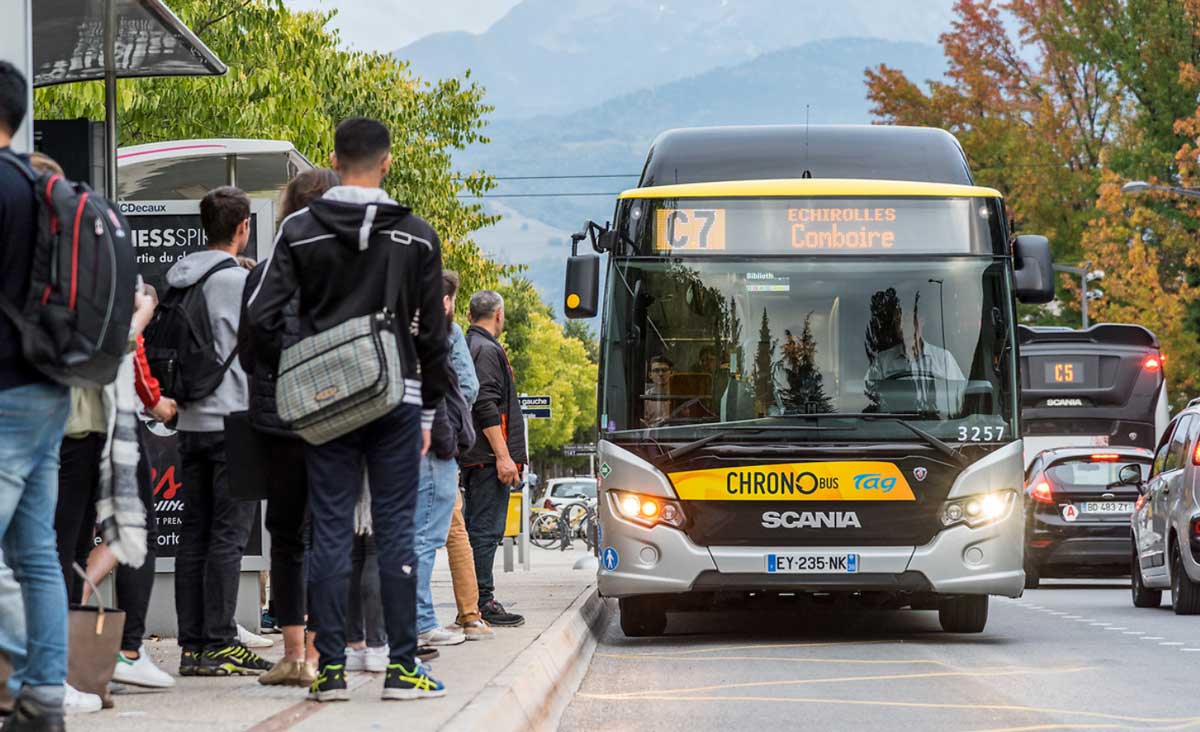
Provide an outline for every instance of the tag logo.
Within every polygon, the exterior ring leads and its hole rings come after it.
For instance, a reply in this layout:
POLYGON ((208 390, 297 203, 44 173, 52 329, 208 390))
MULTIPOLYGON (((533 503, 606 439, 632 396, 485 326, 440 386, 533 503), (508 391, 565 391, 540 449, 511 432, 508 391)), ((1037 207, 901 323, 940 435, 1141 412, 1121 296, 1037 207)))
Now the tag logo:
POLYGON ((922 466, 919 466, 914 468, 912 472, 914 477, 918 482, 922 482, 926 479, 928 472, 926 467, 922 466))
POLYGON ((337 386, 331 386, 317 393, 314 397, 314 401, 320 402, 332 398, 337 394, 339 390, 337 386))

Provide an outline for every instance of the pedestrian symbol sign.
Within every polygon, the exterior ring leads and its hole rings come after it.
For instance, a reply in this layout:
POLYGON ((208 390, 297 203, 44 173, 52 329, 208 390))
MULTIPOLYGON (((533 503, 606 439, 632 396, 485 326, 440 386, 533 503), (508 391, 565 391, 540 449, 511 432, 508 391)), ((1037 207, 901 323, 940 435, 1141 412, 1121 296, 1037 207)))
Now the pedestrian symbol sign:
POLYGON ((605 548, 602 554, 601 559, 603 567, 609 571, 615 570, 619 564, 619 557, 617 551, 612 547, 610 546, 605 548))

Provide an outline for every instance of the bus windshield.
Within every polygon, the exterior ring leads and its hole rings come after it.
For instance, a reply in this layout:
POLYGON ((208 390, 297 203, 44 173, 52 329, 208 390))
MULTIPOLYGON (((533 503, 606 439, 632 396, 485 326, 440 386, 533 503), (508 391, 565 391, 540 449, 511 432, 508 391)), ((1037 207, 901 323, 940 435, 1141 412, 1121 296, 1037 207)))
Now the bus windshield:
POLYGON ((1016 405, 1015 366, 1012 362, 1013 314, 1004 261, 988 257, 856 258, 760 258, 756 260, 706 257, 616 259, 609 284, 601 429, 612 434, 632 430, 704 435, 717 426, 813 420, 815 415, 829 415, 813 428, 794 432, 796 440, 912 440, 912 433, 894 419, 870 419, 869 415, 898 416, 943 441, 1004 443, 1012 440, 1016 405))

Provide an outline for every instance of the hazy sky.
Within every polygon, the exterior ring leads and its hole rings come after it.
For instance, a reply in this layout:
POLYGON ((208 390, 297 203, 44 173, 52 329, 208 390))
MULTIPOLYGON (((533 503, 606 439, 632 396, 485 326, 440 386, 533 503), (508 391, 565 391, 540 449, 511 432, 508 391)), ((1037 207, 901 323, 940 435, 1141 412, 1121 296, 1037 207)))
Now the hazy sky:
POLYGON ((392 51, 431 33, 454 30, 482 33, 520 0, 285 0, 289 6, 299 9, 335 9, 339 11, 333 22, 348 46, 361 50, 392 51))

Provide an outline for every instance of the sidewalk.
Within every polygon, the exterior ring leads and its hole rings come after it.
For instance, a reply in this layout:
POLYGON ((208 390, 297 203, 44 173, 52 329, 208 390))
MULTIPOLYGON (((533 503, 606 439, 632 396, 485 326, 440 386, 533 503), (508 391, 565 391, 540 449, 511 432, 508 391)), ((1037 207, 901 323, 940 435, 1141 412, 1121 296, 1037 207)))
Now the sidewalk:
MULTIPOLYGON (((352 732, 403 729, 408 732, 439 729, 470 702, 594 583, 594 571, 572 569, 576 560, 587 555, 577 541, 580 551, 558 552, 532 548, 532 571, 501 572, 503 550, 497 553, 497 597, 508 609, 525 615, 526 625, 513 629, 496 629, 495 639, 441 649, 441 656, 431 663, 435 674, 449 687, 445 698, 407 702, 381 702, 382 674, 351 674, 352 702, 323 705, 305 701, 306 691, 295 687, 264 687, 250 676, 219 679, 179 678, 174 690, 152 691, 125 687, 114 696, 115 708, 90 715, 69 717, 67 729, 94 732, 172 732, 179 730, 278 732, 283 730, 352 732)), ((451 622, 455 612, 445 551, 439 552, 433 583, 434 600, 440 621, 451 622)), ((179 650, 173 639, 146 643, 147 650, 161 667, 174 675, 178 670, 179 650)), ((265 657, 274 661, 283 654, 278 635, 275 647, 258 651, 265 657)))

